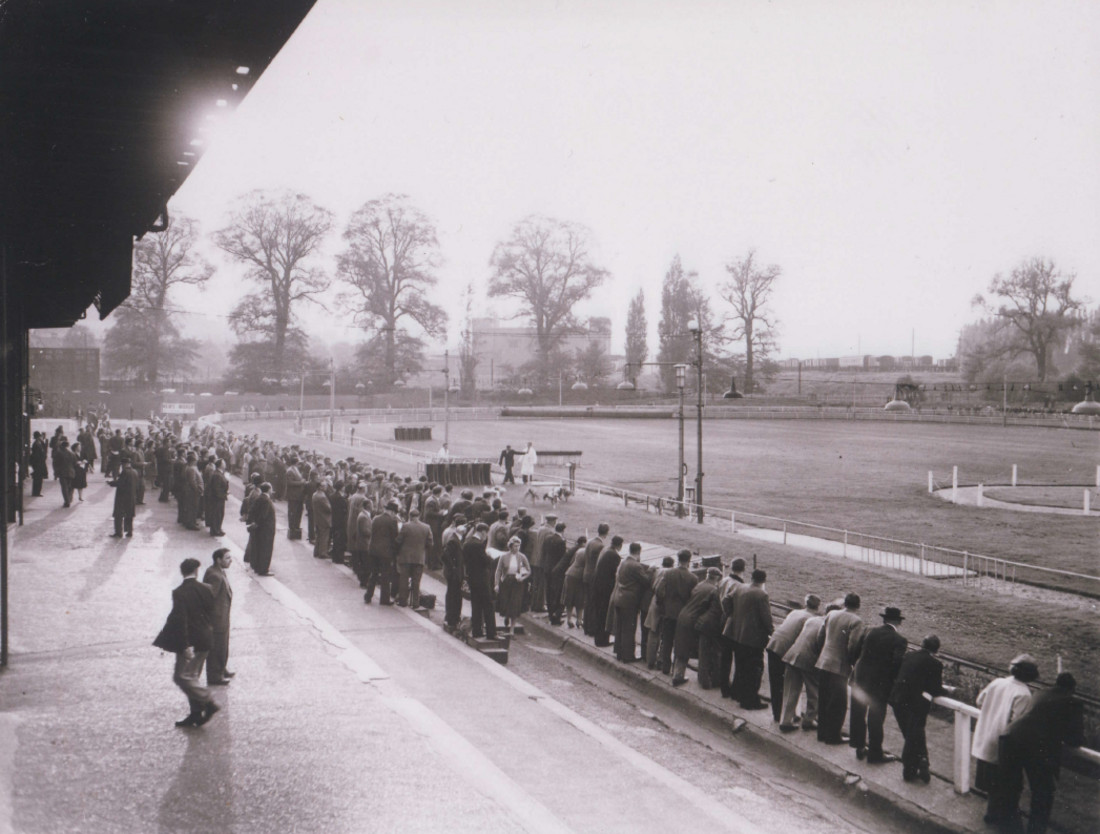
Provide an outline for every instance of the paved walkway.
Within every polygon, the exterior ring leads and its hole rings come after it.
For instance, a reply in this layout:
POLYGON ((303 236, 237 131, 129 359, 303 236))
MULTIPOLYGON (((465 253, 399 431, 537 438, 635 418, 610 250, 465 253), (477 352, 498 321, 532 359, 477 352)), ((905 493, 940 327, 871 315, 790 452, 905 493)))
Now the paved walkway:
POLYGON ((153 502, 140 509, 133 539, 109 539, 112 490, 96 475, 82 502, 63 510, 54 481, 41 499, 28 500, 27 525, 12 531, 11 590, 12 657, 0 690, 0 831, 174 832, 377 831, 563 832, 715 829, 741 832, 807 830, 780 804, 755 805, 744 812, 736 803, 721 802, 437 628, 440 611, 431 620, 408 610, 363 605, 361 593, 345 570, 311 559, 307 546, 278 536, 273 578, 257 578, 237 563, 230 572, 235 595, 230 665, 238 672, 231 686, 215 691, 223 710, 202 730, 179 730, 172 725, 187 707, 170 680, 173 659, 150 646, 167 613, 181 560, 191 555, 208 565, 213 547, 223 543, 239 552, 244 533, 231 500, 224 540, 178 528, 174 506, 153 502))

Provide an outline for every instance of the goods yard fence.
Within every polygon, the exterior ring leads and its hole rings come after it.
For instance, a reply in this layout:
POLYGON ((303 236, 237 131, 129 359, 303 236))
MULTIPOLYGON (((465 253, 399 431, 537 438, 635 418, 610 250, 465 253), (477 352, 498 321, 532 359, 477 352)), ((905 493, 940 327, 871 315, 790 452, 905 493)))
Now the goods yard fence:
MULTIPOLYGON (((986 408, 923 406, 907 412, 887 412, 881 407, 830 405, 753 406, 745 405, 727 406, 714 403, 704 409, 704 419, 844 420, 873 422, 950 424, 1065 428, 1087 430, 1100 430, 1100 419, 1092 416, 1035 412, 1011 412, 1006 416, 1001 412, 986 408)), ((505 406, 499 409, 501 417, 536 419, 550 417, 604 418, 629 417, 675 418, 678 412, 674 403, 647 405, 640 404, 597 406, 505 406)), ((685 404, 685 416, 695 417, 695 404, 685 404)))

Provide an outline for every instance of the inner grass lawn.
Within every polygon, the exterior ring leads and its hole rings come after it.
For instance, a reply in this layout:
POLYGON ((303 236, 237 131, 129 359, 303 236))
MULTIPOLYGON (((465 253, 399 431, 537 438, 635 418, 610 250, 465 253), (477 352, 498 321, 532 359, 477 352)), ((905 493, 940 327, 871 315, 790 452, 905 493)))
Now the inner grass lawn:
MULTIPOLYGON (((708 420, 704 422, 704 498, 707 505, 786 518, 1093 575, 1100 574, 1099 521, 1094 518, 1017 513, 1009 510, 956 506, 927 493, 927 474, 932 470, 938 486, 950 485, 952 465, 959 466, 960 483, 1010 483, 1012 464, 1018 464, 1019 484, 1094 483, 1100 458, 1100 432, 1019 427, 797 420, 708 420)), ((451 455, 496 457, 507 442, 521 450, 531 440, 537 449, 583 451, 577 478, 665 496, 674 495, 677 460, 677 424, 674 419, 505 420, 450 423, 451 455)), ((393 442, 393 425, 359 425, 357 436, 393 442)), ((695 424, 688 421, 685 430, 689 480, 695 477, 695 424)), ((435 451, 440 444, 444 426, 436 424, 435 441, 400 444, 435 451)), ((1085 583, 1095 592, 1100 592, 1100 582, 1085 583)))
MULTIPOLYGON (((878 623, 877 613, 886 605, 900 605, 906 616, 903 632, 913 642, 932 631, 941 637, 946 652, 1004 669, 1013 656, 1027 650, 1039 659, 1044 679, 1051 678, 1060 654, 1066 669, 1075 672, 1083 692, 1100 695, 1100 600, 1080 599, 1076 605, 1055 604, 1018 595, 999 594, 742 537, 711 527, 645 513, 582 493, 559 505, 558 514, 568 525, 566 536, 571 540, 605 520, 623 538, 721 554, 726 564, 735 556, 758 557, 758 564, 767 570, 770 598, 782 603, 799 602, 810 591, 830 601, 852 590, 862 595, 865 621, 878 623)), ((544 449, 584 449, 587 463, 580 475, 594 480, 592 469, 603 465, 607 476, 620 467, 626 471, 657 470, 670 451, 662 446, 669 432, 675 445, 675 422, 598 420, 564 423, 560 421, 507 421, 451 423, 453 454, 495 456, 508 441, 517 448, 529 438, 544 449)), ((785 424, 759 426, 757 421, 712 430, 717 421, 705 423, 709 439, 742 428, 739 442, 751 446, 744 433, 760 430, 756 444, 780 444, 774 454, 786 472, 806 471, 808 478, 823 479, 813 473, 812 460, 828 461, 828 455, 815 453, 807 432, 791 432, 802 437, 803 465, 797 465, 799 453, 777 440, 785 424)), ((328 455, 344 455, 348 447, 295 435, 288 424, 274 423, 254 428, 266 437, 287 444, 299 443, 328 455)), ((922 490, 903 485, 898 493, 911 496, 913 516, 945 506, 951 513, 980 512, 975 508, 955 507, 926 495, 926 470, 922 490)), ((411 463, 360 450, 356 458, 412 475, 411 463)), ((867 425, 832 424, 813 428, 822 435, 834 432, 848 436, 848 445, 858 445, 858 433, 867 425)), ((731 472, 719 478, 717 467, 708 465, 708 484, 721 479, 731 491, 752 496, 750 490, 731 472)), ((355 435, 393 442, 393 426, 358 424, 355 435)), ((509 487, 505 498, 512 510, 525 503, 523 486, 509 487)), ((1044 442, 1041 430, 1020 430, 1019 444, 1044 442)), ((867 495, 873 491, 863 480, 848 478, 850 491, 867 495)), ((791 506, 826 506, 830 498, 812 496, 791 506)), ((432 443, 405 444, 435 451, 441 442, 442 425, 432 443)), ((767 450, 755 449, 745 455, 759 466, 767 450)), ((550 508, 547 502, 530 503, 530 512, 540 515, 550 508)), ((846 513, 860 504, 850 497, 843 505, 846 513)), ((671 461, 675 472, 676 447, 671 445, 671 461)), ((769 486, 770 494, 783 498, 781 491, 769 486)), ((879 481, 890 479, 879 466, 879 481)), ((989 443, 976 433, 974 443, 989 443)), ((1020 456, 1021 476, 1027 471, 1020 456)), ((875 514, 863 515, 871 523, 875 514)))

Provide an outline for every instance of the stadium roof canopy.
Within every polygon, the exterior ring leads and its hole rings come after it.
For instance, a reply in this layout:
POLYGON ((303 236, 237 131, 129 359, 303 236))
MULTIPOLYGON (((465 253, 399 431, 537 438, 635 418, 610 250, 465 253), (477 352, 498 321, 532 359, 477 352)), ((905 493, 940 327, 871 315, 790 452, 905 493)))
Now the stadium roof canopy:
POLYGON ((21 303, 25 328, 72 326, 93 302, 103 318, 129 296, 133 239, 164 227, 168 203, 203 155, 205 117, 233 111, 308 13, 316 0, 0 0, 0 234, 7 301, 21 303))

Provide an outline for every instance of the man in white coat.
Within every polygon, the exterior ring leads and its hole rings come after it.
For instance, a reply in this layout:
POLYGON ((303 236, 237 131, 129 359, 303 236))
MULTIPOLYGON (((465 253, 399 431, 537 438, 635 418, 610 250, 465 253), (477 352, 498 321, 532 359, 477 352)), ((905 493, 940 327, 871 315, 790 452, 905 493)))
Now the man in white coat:
POLYGON ((526 450, 521 460, 521 470, 522 482, 526 484, 534 478, 535 470, 538 460, 537 454, 531 442, 528 442, 526 450))
POLYGON ((1035 660, 1030 654, 1022 654, 1013 659, 1010 665, 1010 675, 993 681, 979 693, 976 702, 981 711, 975 727, 972 746, 972 754, 978 761, 975 783, 976 787, 987 792, 994 788, 998 775, 998 746, 1000 736, 1009 724, 1026 713, 1031 706, 1031 690, 1027 684, 1038 679, 1039 671, 1035 660))

